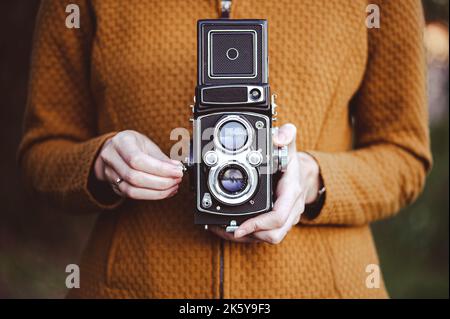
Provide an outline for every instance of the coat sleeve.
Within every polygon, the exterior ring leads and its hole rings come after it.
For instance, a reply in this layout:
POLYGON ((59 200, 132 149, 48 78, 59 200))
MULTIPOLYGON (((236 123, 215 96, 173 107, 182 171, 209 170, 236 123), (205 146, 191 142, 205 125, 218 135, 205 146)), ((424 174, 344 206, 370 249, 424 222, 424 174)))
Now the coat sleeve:
POLYGON ((365 77, 361 86, 351 104, 354 132, 354 149, 348 152, 332 153, 317 151, 308 152, 318 161, 326 190, 325 202, 319 214, 314 218, 306 216, 305 222, 315 224, 360 225, 388 217, 399 211, 402 207, 414 201, 422 190, 427 172, 431 166, 431 157, 429 146, 428 118, 425 88, 425 60, 423 46, 423 29, 424 25, 422 7, 419 0, 397 1, 379 0, 378 4, 381 12, 381 25, 379 29, 368 29, 369 53, 365 77))
POLYGON ((105 140, 114 134, 97 135, 97 115, 96 108, 92 101, 90 89, 90 66, 91 46, 94 29, 92 14, 88 4, 82 1, 43 0, 39 9, 34 39, 28 99, 24 124, 24 135, 18 151, 18 160, 27 185, 39 195, 54 204, 62 205, 66 209, 76 211, 96 211, 100 209, 114 208, 120 203, 120 199, 114 196, 108 185, 97 182, 91 176, 92 166, 98 152, 105 140), (66 7, 69 3, 78 5, 80 9, 80 29, 70 29, 66 27, 66 7))

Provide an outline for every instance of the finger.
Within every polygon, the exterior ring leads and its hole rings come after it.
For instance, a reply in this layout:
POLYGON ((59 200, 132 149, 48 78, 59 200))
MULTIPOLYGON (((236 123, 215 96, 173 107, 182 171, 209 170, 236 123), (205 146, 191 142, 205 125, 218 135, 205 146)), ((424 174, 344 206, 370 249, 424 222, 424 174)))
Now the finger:
POLYGON ((104 173, 105 181, 109 182, 111 185, 113 190, 117 195, 122 196, 125 194, 122 194, 118 186, 117 182, 120 178, 119 174, 111 167, 107 165, 105 165, 104 168, 104 173))
POLYGON ((293 209, 294 209, 295 214, 294 215, 295 217, 292 223, 292 227, 293 226, 297 225, 300 221, 301 217, 305 210, 306 200, 306 193, 304 193, 298 200, 293 209))
POLYGON ((165 190, 154 190, 134 187, 125 181, 122 181, 117 187, 122 195, 136 200, 160 200, 174 196, 177 192, 179 186, 177 185, 169 189, 165 190))
POLYGON ((129 168, 122 173, 118 174, 121 178, 129 183, 129 184, 138 188, 143 188, 157 190, 166 190, 171 188, 174 186, 179 184, 182 180, 181 178, 172 178, 162 177, 145 173, 129 168))
POLYGON ((180 183, 181 179, 180 177, 176 178, 163 177, 142 172, 131 168, 122 158, 115 149, 109 149, 103 156, 104 161, 106 162, 108 167, 114 168, 115 172, 124 180, 135 187, 142 188, 154 189, 159 190, 165 190, 170 188, 180 183))
POLYGON ((147 154, 157 159, 170 164, 179 165, 181 164, 181 161, 177 160, 173 160, 168 156, 162 152, 158 145, 156 144, 146 136, 140 133, 138 133, 141 137, 140 141, 142 144, 142 150, 147 154))
POLYGON ((292 208, 295 203, 298 196, 296 192, 287 191, 282 193, 280 197, 277 200, 274 205, 274 209, 268 213, 262 214, 246 221, 236 230, 234 234, 235 238, 240 238, 247 235, 258 231, 276 229, 282 227, 286 222, 288 218, 290 212, 292 208))
POLYGON ((123 180, 119 183, 117 183, 117 180, 122 177, 111 167, 106 165, 105 170, 105 175, 107 176, 107 180, 110 182, 115 193, 121 196, 130 198, 138 200, 158 200, 166 198, 173 196, 177 193, 179 185, 178 184, 168 189, 164 190, 157 190, 141 188, 136 187, 123 180))
POLYGON ((277 229, 256 232, 252 234, 253 237, 265 242, 272 244, 278 244, 284 239, 291 228, 299 222, 300 217, 304 210, 304 196, 299 197, 290 214, 288 219, 285 224, 281 227, 277 229))
POLYGON ((125 143, 121 139, 114 144, 114 148, 124 161, 132 168, 146 173, 164 177, 182 177, 183 173, 182 166, 171 163, 170 160, 166 161, 161 160, 153 157, 145 153, 137 146, 135 142, 125 143))
POLYGON ((257 232, 253 234, 254 237, 266 242, 273 244, 277 244, 281 242, 285 237, 292 227, 298 223, 303 212, 305 207, 305 201, 304 196, 300 196, 297 200, 292 210, 286 223, 281 228, 273 230, 257 232))
POLYGON ((182 165, 181 161, 178 160, 174 160, 170 158, 165 154, 164 154, 161 150, 155 143, 144 136, 144 141, 145 139, 144 146, 144 153, 149 154, 153 157, 164 162, 178 166, 182 165))
POLYGON ((97 178, 98 179, 101 181, 106 181, 106 177, 104 172, 106 163, 101 159, 99 160, 96 159, 95 163, 94 164, 94 171, 97 178))
POLYGON ((109 182, 114 183, 119 177, 125 181, 129 184, 135 187, 156 190, 166 190, 171 188, 177 185, 181 182, 182 178, 166 178, 148 174, 140 172, 135 170, 129 169, 121 174, 114 170, 111 166, 107 165, 105 168, 105 173, 106 177, 109 182))
POLYGON ((235 238, 232 233, 230 233, 226 232, 223 228, 216 226, 212 226, 207 229, 221 238, 226 240, 231 241, 242 243, 258 243, 261 241, 259 240, 251 237, 235 238))
POLYGON ((292 143, 295 145, 297 130, 295 125, 293 124, 289 123, 280 127, 276 133, 273 138, 273 141, 276 146, 284 146, 288 145, 292 143))
POLYGON ((105 162, 107 167, 113 168, 116 173, 122 178, 124 179, 127 177, 128 173, 131 169, 128 165, 119 154, 115 148, 108 148, 108 149, 103 152, 102 152, 101 156, 103 161, 105 162))
POLYGON ((162 152, 158 145, 157 145, 143 134, 139 134, 142 136, 141 141, 142 145, 142 149, 146 154, 150 154, 154 157, 162 161, 169 162, 170 162, 170 158, 165 154, 162 152))

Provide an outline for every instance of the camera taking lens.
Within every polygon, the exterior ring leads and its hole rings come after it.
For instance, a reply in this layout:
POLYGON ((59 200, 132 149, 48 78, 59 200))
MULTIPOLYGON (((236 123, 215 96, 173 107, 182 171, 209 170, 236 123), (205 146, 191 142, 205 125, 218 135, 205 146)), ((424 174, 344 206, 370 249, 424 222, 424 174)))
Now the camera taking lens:
POLYGON ((245 171, 240 167, 236 165, 231 165, 226 167, 220 171, 218 176, 219 184, 222 190, 227 193, 233 195, 239 194, 241 192, 246 188, 248 181, 248 177, 245 171))

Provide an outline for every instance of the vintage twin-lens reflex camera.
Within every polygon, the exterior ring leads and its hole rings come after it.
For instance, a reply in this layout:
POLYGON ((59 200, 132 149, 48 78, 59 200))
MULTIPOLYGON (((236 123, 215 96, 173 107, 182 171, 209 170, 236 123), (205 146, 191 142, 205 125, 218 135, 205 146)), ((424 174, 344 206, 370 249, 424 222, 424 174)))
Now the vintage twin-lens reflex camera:
POLYGON ((268 63, 267 20, 233 20, 198 20, 198 81, 195 94, 195 102, 192 106, 193 138, 189 163, 191 178, 191 184, 196 194, 195 224, 222 225, 231 233, 246 219, 271 210, 274 198, 273 192, 276 176, 285 169, 288 159, 287 148, 273 147, 272 136, 274 129, 272 125, 276 115, 275 96, 271 95, 268 80, 268 63))

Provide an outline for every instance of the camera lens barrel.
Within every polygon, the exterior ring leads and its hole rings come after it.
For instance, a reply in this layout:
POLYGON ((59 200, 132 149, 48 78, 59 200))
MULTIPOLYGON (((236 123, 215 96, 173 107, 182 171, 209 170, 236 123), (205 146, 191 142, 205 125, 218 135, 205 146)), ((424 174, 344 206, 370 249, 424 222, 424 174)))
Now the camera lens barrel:
POLYGON ((212 195, 221 203, 232 206, 239 205, 248 201, 254 194, 258 185, 258 174, 257 169, 244 162, 229 161, 224 163, 221 165, 216 165, 211 167, 208 178, 208 187, 210 190, 212 195))
POLYGON ((233 164, 229 166, 222 169, 219 173, 218 178, 219 184, 223 191, 230 194, 235 195, 239 194, 244 190, 247 185, 248 181, 248 177, 246 172, 239 166, 233 164))

